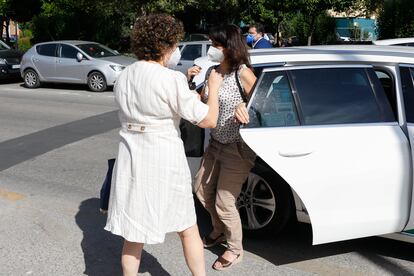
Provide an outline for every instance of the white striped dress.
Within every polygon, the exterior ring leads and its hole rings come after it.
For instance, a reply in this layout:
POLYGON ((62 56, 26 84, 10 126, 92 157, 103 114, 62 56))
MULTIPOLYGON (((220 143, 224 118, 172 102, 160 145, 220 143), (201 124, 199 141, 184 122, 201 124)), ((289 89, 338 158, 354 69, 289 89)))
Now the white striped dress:
POLYGON ((107 222, 105 229, 123 237, 129 241, 150 244, 163 243, 166 233, 185 230, 196 223, 196 219, 191 184, 192 180, 179 130, 180 116, 196 124, 203 120, 208 112, 208 107, 199 100, 197 94, 189 90, 185 76, 179 72, 168 69, 158 64, 140 61, 127 67, 122 73, 118 79, 114 89, 115 98, 120 110, 119 115, 122 126, 120 133, 119 150, 113 176, 109 205, 107 222))

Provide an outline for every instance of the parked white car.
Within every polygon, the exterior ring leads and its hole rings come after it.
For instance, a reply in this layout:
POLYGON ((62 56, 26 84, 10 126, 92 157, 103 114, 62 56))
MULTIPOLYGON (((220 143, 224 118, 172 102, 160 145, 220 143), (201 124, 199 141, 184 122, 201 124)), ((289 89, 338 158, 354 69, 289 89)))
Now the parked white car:
MULTIPOLYGON (((312 225, 313 244, 318 244, 377 235, 408 241, 414 241, 413 147, 414 139, 414 48, 394 46, 354 45, 350 46, 325 46, 251 50, 251 61, 258 79, 248 105, 251 122, 239 130, 243 139, 258 155, 256 165, 252 170, 238 200, 238 207, 242 219, 244 230, 261 235, 267 233, 276 235, 292 217, 312 225)), ((190 167, 194 173, 199 165, 200 158, 189 158, 190 167)), ((202 66, 202 58, 195 61, 202 66)))
POLYGON ((181 58, 175 69, 185 74, 186 75, 189 68, 194 65, 194 60, 200 57, 206 56, 208 50, 211 45, 211 41, 207 40, 202 40, 204 41, 191 41, 181 42, 179 43, 179 47, 181 54, 181 58))
POLYGON ((397 46, 414 46, 414 38, 397 38, 393 39, 389 39, 379 40, 373 41, 373 44, 378 45, 385 45, 392 46, 390 45, 397 46))

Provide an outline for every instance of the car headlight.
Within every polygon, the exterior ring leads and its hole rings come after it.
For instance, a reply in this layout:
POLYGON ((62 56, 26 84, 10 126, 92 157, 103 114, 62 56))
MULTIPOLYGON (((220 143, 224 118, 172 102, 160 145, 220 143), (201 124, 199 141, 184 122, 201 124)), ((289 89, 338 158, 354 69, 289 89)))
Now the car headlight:
POLYGON ((110 65, 110 66, 114 71, 119 72, 125 69, 125 66, 119 65, 110 65))
POLYGON ((2 58, 0 58, 0 65, 2 65, 7 64, 6 60, 2 58))

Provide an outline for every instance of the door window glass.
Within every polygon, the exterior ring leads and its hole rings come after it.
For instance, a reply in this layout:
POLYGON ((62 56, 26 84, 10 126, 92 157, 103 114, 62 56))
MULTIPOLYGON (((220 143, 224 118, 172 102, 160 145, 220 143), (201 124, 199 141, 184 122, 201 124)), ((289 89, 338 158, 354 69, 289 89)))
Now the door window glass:
POLYGON ((56 52, 57 44, 42 44, 37 46, 36 49, 39 55, 50 56, 56 56, 56 52))
POLYGON ((377 78, 378 79, 391 106, 394 114, 394 117, 397 118, 398 110, 396 99, 396 96, 394 88, 394 81, 391 74, 385 71, 379 69, 375 69, 375 73, 377 78))
MULTIPOLYGON (((391 109, 386 99, 381 86, 370 82, 366 68, 321 68, 317 69, 291 70, 292 79, 296 87, 304 120, 303 124, 308 125, 362 123, 387 122, 394 121, 394 117, 391 109)), ((374 73, 373 75, 373 81, 378 81, 374 73)))
POLYGON ((71 46, 63 44, 61 44, 61 48, 60 57, 65 58, 77 59, 76 58, 76 54, 77 56, 78 51, 77 49, 71 46))
POLYGON ((187 60, 192 61, 197 58, 202 56, 202 46, 201 44, 197 44, 195 45, 186 45, 182 51, 181 54, 181 59, 183 60, 187 60))
POLYGON ((400 67, 400 73, 402 86, 404 101, 406 117, 407 122, 412 123, 414 123, 414 94, 413 79, 412 77, 414 72, 412 68, 410 71, 410 68, 406 67, 400 67))
POLYGON ((291 89, 286 72, 280 71, 276 71, 272 72, 265 72, 261 78, 256 90, 255 95, 251 102, 249 111, 250 121, 246 127, 270 127, 293 126, 299 125, 299 122, 291 89))

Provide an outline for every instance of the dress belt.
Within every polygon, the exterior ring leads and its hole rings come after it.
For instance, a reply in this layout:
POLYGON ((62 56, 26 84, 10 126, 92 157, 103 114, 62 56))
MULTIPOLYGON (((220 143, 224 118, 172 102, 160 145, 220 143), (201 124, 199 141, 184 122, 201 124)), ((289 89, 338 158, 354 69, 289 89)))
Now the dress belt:
POLYGON ((174 125, 170 124, 158 125, 150 125, 135 123, 122 123, 122 128, 128 131, 135 132, 145 133, 158 132, 173 130, 175 129, 174 125))

